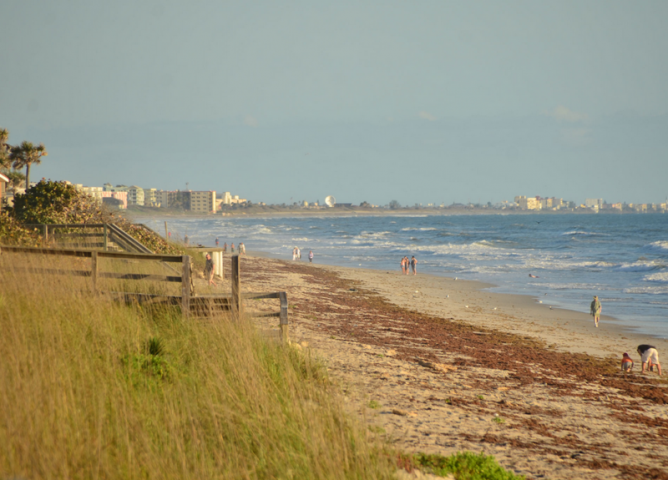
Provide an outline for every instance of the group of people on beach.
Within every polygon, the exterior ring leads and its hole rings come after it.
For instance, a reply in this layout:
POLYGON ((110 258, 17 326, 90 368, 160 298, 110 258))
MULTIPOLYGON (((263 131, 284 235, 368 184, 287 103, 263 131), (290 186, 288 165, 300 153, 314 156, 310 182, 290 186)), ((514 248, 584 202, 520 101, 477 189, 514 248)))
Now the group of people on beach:
MULTIPOLYGON (((637 347, 637 352, 640 356, 642 365, 641 374, 643 374, 647 371, 653 371, 656 366, 658 376, 662 375, 658 352, 655 346, 646 344, 642 344, 637 347)), ((621 362, 621 368, 624 373, 630 373, 634 366, 634 362, 626 351, 623 355, 621 362)))
MULTIPOLYGON (((239 256, 240 255, 244 255, 246 252, 245 244, 242 242, 240 242, 237 247, 239 256)), ((227 253, 228 245, 226 241, 223 245, 223 253, 227 253)), ((235 253, 235 245, 233 242, 230 246, 231 253, 235 253)), ((219 247, 219 239, 220 238, 216 237, 215 242, 216 247, 219 247)))
POLYGON ((417 266, 418 260, 413 255, 409 261, 408 256, 404 256, 401 260, 400 264, 402 271, 406 276, 412 269, 413 275, 417 275, 417 266))
MULTIPOLYGON (((292 251, 293 261, 300 260, 301 260, 301 251, 299 247, 295 246, 292 251)), ((314 255, 312 250, 310 250, 308 255, 309 263, 313 262, 314 255)))
MULTIPOLYGON (((641 373, 643 374, 647 371, 653 371, 655 366, 660 377, 662 375, 658 352, 655 346, 646 344, 642 344, 637 347, 637 352, 641 358, 642 368, 641 373)), ((597 295, 594 295, 593 300, 590 305, 590 313, 594 320, 596 329, 599 327, 600 317, 602 310, 602 305, 597 295)), ((629 373, 633 370, 634 362, 626 351, 623 355, 621 362, 621 368, 624 373, 629 373)))

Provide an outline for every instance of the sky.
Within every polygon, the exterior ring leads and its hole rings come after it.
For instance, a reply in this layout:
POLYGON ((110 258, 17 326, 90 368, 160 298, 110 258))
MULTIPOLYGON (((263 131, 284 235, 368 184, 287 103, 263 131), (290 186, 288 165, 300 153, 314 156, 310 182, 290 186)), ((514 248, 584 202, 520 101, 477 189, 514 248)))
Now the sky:
POLYGON ((668 5, 665 0, 505 1, 392 0, 282 1, 73 1, 2 0, 0 11, 0 126, 9 129, 11 145, 25 140, 44 143, 50 155, 31 170, 31 179, 48 178, 99 187, 106 182, 151 188, 229 191, 256 202, 285 203, 335 196, 339 202, 403 203, 499 202, 520 195, 554 196, 582 203, 587 198, 634 202, 664 202, 668 196, 668 5))

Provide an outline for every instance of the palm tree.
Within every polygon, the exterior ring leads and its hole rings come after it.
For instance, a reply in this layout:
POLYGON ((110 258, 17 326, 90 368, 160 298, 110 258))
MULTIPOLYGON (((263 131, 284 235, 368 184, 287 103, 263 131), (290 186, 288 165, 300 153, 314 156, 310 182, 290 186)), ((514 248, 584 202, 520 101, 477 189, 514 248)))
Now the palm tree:
POLYGON ((30 189, 30 168, 32 164, 41 164, 41 157, 48 155, 44 145, 34 146, 31 142, 25 141, 19 146, 12 147, 10 157, 13 162, 13 167, 19 169, 25 167, 26 169, 26 179, 25 181, 26 189, 30 189))
POLYGON ((21 188, 25 180, 25 176, 20 172, 14 169, 7 171, 5 175, 9 178, 9 184, 12 188, 16 189, 17 188, 21 188))
POLYGON ((7 169, 9 168, 11 163, 9 158, 10 152, 11 147, 7 143, 9 137, 9 133, 7 129, 0 128, 0 168, 7 169))

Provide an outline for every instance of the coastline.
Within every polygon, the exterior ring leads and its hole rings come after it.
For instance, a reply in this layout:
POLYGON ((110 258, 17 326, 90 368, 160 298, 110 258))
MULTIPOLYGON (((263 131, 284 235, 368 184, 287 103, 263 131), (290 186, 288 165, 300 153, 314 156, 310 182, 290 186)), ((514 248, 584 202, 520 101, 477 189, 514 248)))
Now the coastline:
POLYGON ((634 212, 607 212, 581 211, 505 210, 483 209, 443 209, 421 208, 417 209, 403 208, 394 210, 388 209, 326 208, 314 210, 304 209, 247 209, 239 209, 227 211, 220 211, 214 214, 208 213, 197 213, 148 207, 144 207, 140 209, 131 209, 118 212, 122 215, 130 217, 196 219, 229 218, 296 217, 350 217, 379 216, 422 216, 495 215, 515 215, 519 216, 544 215, 643 215, 659 214, 662 212, 654 212, 642 214, 634 212))
MULTIPOLYGON (((493 455, 502 466, 528 478, 595 479, 668 478, 664 470, 668 465, 668 390, 665 376, 641 375, 633 337, 615 328, 595 329, 588 314, 566 320, 561 330, 552 324, 567 311, 551 311, 529 297, 485 292, 486 284, 425 275, 407 276, 394 272, 337 267, 248 255, 241 260, 242 292, 286 291, 289 299, 290 337, 292 348, 312 351, 327 367, 332 382, 337 385, 351 413, 369 425, 368 429, 404 451, 448 455, 465 450, 493 455), (619 372, 620 353, 628 350, 637 365, 629 376, 619 372)), ((246 301, 244 308, 252 315, 275 312, 275 300, 246 301)), ((276 319, 258 318, 254 321, 265 334, 278 335, 276 319)), ((229 281, 218 289, 229 289, 229 281)))
MULTIPOLYGON (((552 307, 539 303, 539 297, 520 294, 491 292, 487 290, 500 285, 473 280, 464 280, 449 276, 428 274, 404 275, 397 271, 367 268, 359 268, 315 263, 310 266, 338 273, 344 278, 361 282, 369 289, 381 295, 388 301, 402 307, 444 318, 453 316, 476 325, 522 335, 529 335, 554 346, 555 350, 576 353, 585 353, 599 357, 618 356, 625 352, 634 355, 637 345, 650 342, 668 356, 668 340, 657 336, 634 332, 634 327, 613 316, 602 315, 599 328, 595 327, 590 314, 569 309, 552 307)), ((248 255, 288 262, 293 261, 286 257, 253 250, 248 255)))
MULTIPOLYGON (((601 218, 602 226, 590 233, 584 221, 575 223, 566 216, 546 221, 547 228, 532 229, 534 223, 531 217, 502 217, 437 219, 440 217, 404 219, 398 217, 321 219, 293 217, 289 219, 222 219, 188 220, 174 218, 169 225, 182 235, 190 230, 199 243, 212 244, 215 236, 246 240, 256 248, 271 252, 274 258, 288 259, 292 257, 280 247, 295 244, 313 249, 317 256, 315 261, 337 266, 344 266, 383 269, 394 269, 394 262, 389 251, 416 250, 422 271, 439 276, 459 276, 497 284, 484 289, 488 292, 535 296, 536 300, 551 305, 554 311, 588 312, 592 295, 602 295, 604 319, 623 326, 622 331, 640 337, 668 339, 668 326, 665 322, 665 295, 652 295, 664 285, 653 278, 652 262, 660 264, 660 246, 655 237, 625 252, 611 249, 615 256, 611 261, 596 250, 597 238, 606 238, 608 219, 601 218), (512 242, 502 242, 503 234, 492 228, 487 232, 477 226, 488 223, 495 225, 519 225, 512 235, 523 235, 522 242, 536 230, 542 243, 535 250, 512 246, 512 242), (585 245, 570 261, 567 254, 564 266, 559 263, 564 255, 561 244, 585 245), (542 280, 527 279, 526 271, 539 275, 542 280), (521 230, 522 225, 528 225, 528 235, 521 230), (460 231, 473 230, 473 236, 466 235, 460 231), (413 232, 409 230, 437 230, 433 232, 413 232), (348 241, 353 245, 350 249, 341 243, 348 241), (548 249, 544 259, 541 254, 544 248, 548 249), (620 270, 620 275, 606 274, 620 270), (533 272, 534 265, 543 271, 533 272)), ((623 225, 645 224, 645 219, 628 219, 632 221, 623 225)), ((661 222, 662 218, 654 216, 650 224, 661 222)), ((146 219, 152 226, 163 222, 146 219)))
POLYGON ((637 345, 650 342, 668 355, 668 340, 657 337, 635 333, 633 327, 614 317, 602 315, 598 329, 589 314, 566 309, 552 308, 539 302, 534 296, 490 292, 485 289, 497 286, 482 282, 428 274, 404 275, 399 272, 324 265, 315 267, 337 272, 343 278, 360 282, 367 288, 381 295, 388 301, 401 307, 442 318, 453 317, 476 326, 494 329, 517 335, 530 336, 542 341, 557 351, 588 354, 604 358, 621 358, 622 353, 627 352, 634 356, 637 345))

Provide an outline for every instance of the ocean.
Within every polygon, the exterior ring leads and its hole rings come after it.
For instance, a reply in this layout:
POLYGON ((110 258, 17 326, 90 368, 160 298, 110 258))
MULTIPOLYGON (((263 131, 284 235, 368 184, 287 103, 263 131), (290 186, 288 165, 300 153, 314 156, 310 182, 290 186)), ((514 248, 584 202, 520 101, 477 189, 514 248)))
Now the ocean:
POLYGON ((137 218, 161 234, 166 220, 173 239, 188 235, 191 244, 213 245, 217 236, 221 244, 244 242, 248 251, 262 251, 279 258, 292 259, 292 250, 296 245, 302 250, 302 261, 307 261, 308 250, 313 250, 316 263, 360 268, 400 270, 399 261, 405 255, 418 258, 418 272, 487 282, 495 285, 490 291, 529 295, 539 299, 546 305, 587 312, 593 295, 599 295, 605 315, 615 317, 638 332, 668 339, 668 214, 582 215, 533 214, 529 215, 504 215, 308 217, 204 218, 137 218))

